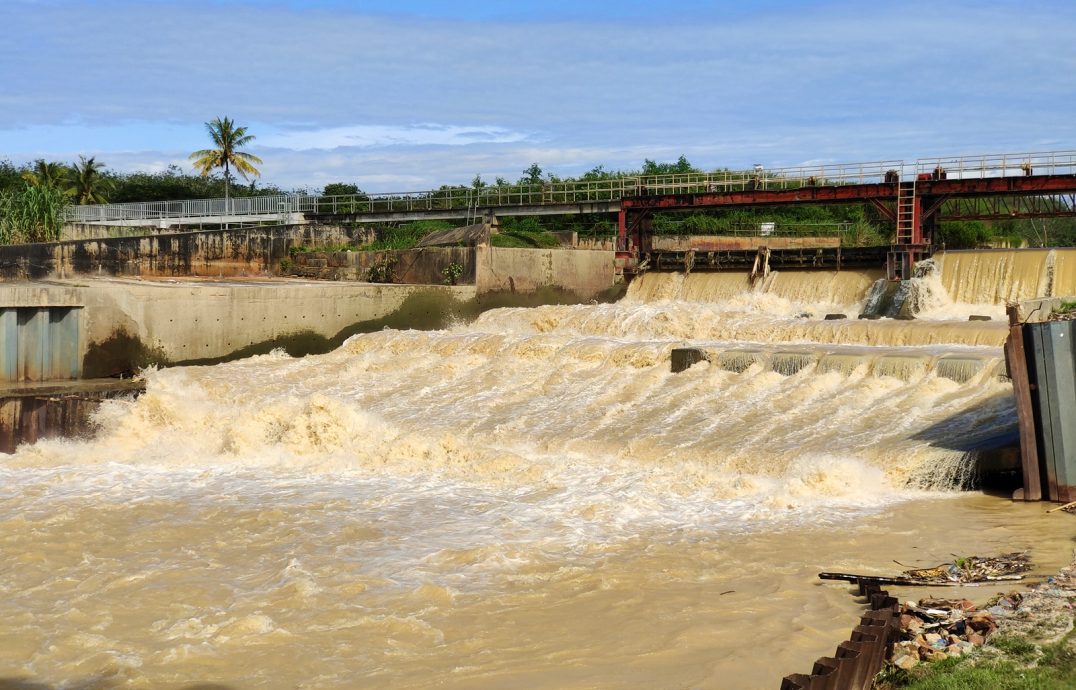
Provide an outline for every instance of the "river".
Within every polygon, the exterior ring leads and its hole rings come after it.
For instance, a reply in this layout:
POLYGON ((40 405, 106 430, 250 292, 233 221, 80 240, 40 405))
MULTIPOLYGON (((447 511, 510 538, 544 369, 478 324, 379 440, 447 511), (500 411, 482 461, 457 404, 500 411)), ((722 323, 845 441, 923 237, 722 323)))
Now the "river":
MULTIPOLYGON (((941 258, 920 321, 856 320, 878 275, 871 272, 777 274, 752 288, 742 274, 645 274, 619 303, 494 310, 444 331, 383 331, 354 337, 332 354, 293 359, 279 352, 228 364, 149 371, 144 396, 102 406, 95 440, 40 442, 0 461, 0 677, 57 688, 180 688, 208 682, 235 688, 774 688, 846 639, 862 608, 847 585, 817 581, 820 570, 887 573, 971 555, 1030 548, 1039 574, 1068 562, 1073 539, 1068 523, 1038 506, 959 489, 975 476, 976 445, 1015 431, 1015 413, 1001 355, 1003 322, 966 322, 969 313, 1001 314, 1004 298, 1032 287, 1007 288, 1007 295, 950 281, 953 255, 941 258), (669 351, 686 343, 709 350, 712 360, 672 375, 669 351), (825 321, 835 311, 853 318, 825 321)), ((991 589, 963 592, 981 600, 991 589)))

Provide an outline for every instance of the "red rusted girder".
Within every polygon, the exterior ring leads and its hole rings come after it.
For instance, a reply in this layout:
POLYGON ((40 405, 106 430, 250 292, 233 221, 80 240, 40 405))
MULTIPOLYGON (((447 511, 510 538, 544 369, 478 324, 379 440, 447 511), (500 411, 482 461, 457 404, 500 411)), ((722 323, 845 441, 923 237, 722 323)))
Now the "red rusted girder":
POLYGON ((623 198, 621 202, 621 208, 627 210, 646 208, 654 210, 670 210, 703 207, 774 205, 806 203, 849 203, 862 202, 872 199, 897 199, 897 185, 892 183, 868 184, 825 186, 807 186, 791 189, 769 190, 746 190, 689 194, 655 195, 623 198))
POLYGON ((917 181, 916 186, 917 195, 928 196, 986 196, 1000 194, 1044 194, 1076 192, 1076 175, 1033 175, 1031 176, 1015 176, 975 179, 950 179, 917 181))

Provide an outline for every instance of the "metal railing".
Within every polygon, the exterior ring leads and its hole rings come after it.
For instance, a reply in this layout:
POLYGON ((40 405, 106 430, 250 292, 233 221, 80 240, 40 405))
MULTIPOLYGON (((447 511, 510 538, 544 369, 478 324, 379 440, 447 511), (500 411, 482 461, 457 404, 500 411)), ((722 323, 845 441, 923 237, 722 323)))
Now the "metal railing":
POLYGON ((935 178, 956 179, 976 179, 1015 176, 1076 174, 1076 152, 1070 151, 1013 154, 996 154, 917 159, 916 164, 916 175, 929 175, 935 178))
POLYGON ((630 177, 475 188, 471 187, 445 187, 435 190, 337 196, 291 195, 151 202, 74 206, 68 208, 65 219, 69 222, 137 221, 238 216, 280 216, 290 214, 371 214, 579 204, 601 202, 616 202, 625 197, 653 195, 737 191, 753 189, 786 189, 814 185, 856 184, 881 181, 903 169, 900 160, 840 165, 803 166, 770 170, 732 171, 630 177))
MULTIPOLYGON (((483 187, 448 186, 434 190, 337 196, 289 195, 212 199, 73 206, 66 210, 65 221, 91 223, 180 219, 222 219, 235 216, 283 217, 292 214, 377 214, 452 211, 477 214, 478 209, 616 202, 626 197, 790 189, 805 187, 894 182, 905 178, 906 167, 903 161, 890 160, 861 163, 811 165, 776 169, 728 170, 705 173, 690 173, 483 187)), ((1039 153, 918 159, 909 178, 926 173, 959 178, 1033 174, 1059 174, 1076 172, 1076 152, 1039 153)))

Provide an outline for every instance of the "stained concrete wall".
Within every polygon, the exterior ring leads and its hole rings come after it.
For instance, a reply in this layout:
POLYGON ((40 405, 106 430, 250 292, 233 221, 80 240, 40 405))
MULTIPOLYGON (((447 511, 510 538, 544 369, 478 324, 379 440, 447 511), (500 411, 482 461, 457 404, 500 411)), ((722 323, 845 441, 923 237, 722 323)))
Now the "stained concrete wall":
POLYGON ((373 237, 368 229, 333 225, 286 225, 224 230, 214 230, 89 239, 51 243, 0 246, 0 280, 62 278, 77 275, 144 276, 200 276, 211 277, 264 275, 273 271, 280 259, 287 257, 292 246, 321 246, 346 243, 362 244, 373 237))
POLYGON ((433 290, 443 291, 457 299, 474 298, 474 288, 466 286, 441 287, 402 285, 285 281, 259 283, 145 283, 108 281, 108 284, 93 284, 83 289, 86 311, 86 338, 91 344, 105 341, 123 329, 171 361, 223 357, 249 346, 298 332, 309 332, 331 338, 347 327, 359 322, 380 318, 397 309, 407 297, 417 292, 433 290))
POLYGON ((614 251, 567 249, 526 249, 493 247, 487 245, 476 247, 476 285, 479 294, 495 291, 531 292, 544 287, 563 288, 583 297, 592 297, 610 289, 614 284, 614 251))
POLYGON ((358 283, 285 280, 241 282, 154 282, 125 279, 82 279, 53 284, 0 286, 0 303, 18 306, 38 301, 42 304, 81 305, 80 349, 84 362, 84 375, 89 377, 108 376, 129 371, 139 360, 180 362, 227 357, 246 348, 296 334, 310 334, 330 339, 357 323, 383 318, 398 309, 409 297, 423 293, 435 293, 456 301, 475 298, 474 286, 377 285, 358 283))
POLYGON ((426 247, 406 250, 324 252, 304 252, 293 254, 288 272, 301 277, 328 280, 367 281, 371 267, 388 261, 392 262, 393 282, 409 284, 442 284, 445 279, 444 270, 453 264, 458 264, 462 271, 457 280, 458 284, 473 284, 475 280, 475 253, 472 247, 426 247))

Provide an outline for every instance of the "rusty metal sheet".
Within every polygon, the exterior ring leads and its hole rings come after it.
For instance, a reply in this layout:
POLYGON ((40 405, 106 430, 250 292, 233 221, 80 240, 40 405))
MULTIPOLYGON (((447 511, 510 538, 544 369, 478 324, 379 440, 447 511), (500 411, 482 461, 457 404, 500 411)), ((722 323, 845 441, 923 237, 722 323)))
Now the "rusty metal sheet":
POLYGON ((860 593, 868 598, 873 608, 861 617, 860 624, 854 627, 849 641, 843 642, 839 645, 833 657, 821 657, 815 663, 811 674, 794 674, 784 677, 781 686, 782 690, 818 689, 867 690, 871 687, 874 677, 882 668, 899 634, 899 606, 897 600, 875 585, 859 583, 860 593))

